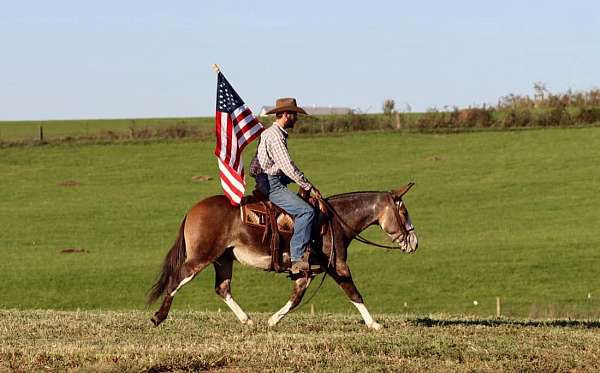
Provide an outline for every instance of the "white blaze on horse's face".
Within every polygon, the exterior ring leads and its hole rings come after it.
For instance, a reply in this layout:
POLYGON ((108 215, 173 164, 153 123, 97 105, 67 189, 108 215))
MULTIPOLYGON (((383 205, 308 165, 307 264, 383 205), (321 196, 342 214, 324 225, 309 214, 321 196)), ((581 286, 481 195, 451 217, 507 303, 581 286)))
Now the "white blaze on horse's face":
POLYGON ((418 248, 418 240, 414 231, 414 227, 405 204, 401 199, 392 199, 394 202, 387 205, 379 219, 379 223, 382 228, 394 242, 398 243, 400 249, 404 252, 412 253, 418 248))

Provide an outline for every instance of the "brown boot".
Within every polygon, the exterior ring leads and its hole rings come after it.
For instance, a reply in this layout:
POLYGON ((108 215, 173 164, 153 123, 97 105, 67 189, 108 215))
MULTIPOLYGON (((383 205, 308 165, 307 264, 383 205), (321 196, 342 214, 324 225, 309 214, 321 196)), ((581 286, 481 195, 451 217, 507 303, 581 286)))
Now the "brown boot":
POLYGON ((297 274, 300 272, 308 272, 310 269, 309 259, 310 251, 310 245, 306 245, 304 248, 304 252, 300 260, 298 261, 292 261, 291 272, 293 274, 297 274))
POLYGON ((292 262, 291 271, 292 274, 297 274, 301 272, 306 272, 310 270, 310 266, 308 262, 309 261, 305 261, 301 260, 300 261, 292 262))

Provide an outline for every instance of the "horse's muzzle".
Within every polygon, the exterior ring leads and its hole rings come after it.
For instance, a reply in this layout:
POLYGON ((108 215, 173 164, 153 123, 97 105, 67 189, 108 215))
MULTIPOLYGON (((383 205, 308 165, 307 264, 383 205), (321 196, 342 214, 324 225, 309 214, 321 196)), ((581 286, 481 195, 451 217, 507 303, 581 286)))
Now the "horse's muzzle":
POLYGON ((400 248, 403 252, 412 253, 416 251, 418 247, 418 239, 416 234, 414 230, 410 230, 403 240, 399 242, 400 248))

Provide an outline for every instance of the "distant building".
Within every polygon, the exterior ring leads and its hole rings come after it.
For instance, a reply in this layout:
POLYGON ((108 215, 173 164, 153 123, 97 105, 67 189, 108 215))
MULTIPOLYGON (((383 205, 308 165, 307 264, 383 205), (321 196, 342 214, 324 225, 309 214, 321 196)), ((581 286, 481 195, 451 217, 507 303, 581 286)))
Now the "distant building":
MULTIPOLYGON (((354 111, 350 108, 346 107, 336 107, 328 106, 330 107, 308 106, 302 106, 309 115, 344 115, 352 113, 354 111)), ((259 116, 265 116, 268 111, 274 108, 274 106, 263 106, 259 112, 259 116)))

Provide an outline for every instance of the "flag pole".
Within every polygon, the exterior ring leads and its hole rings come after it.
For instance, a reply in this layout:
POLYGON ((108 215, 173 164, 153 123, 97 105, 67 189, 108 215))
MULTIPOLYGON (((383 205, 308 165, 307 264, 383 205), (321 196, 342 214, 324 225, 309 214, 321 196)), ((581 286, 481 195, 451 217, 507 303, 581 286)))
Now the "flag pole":
POLYGON ((218 74, 220 71, 220 69, 218 65, 216 64, 212 64, 212 67, 215 73, 218 74))

